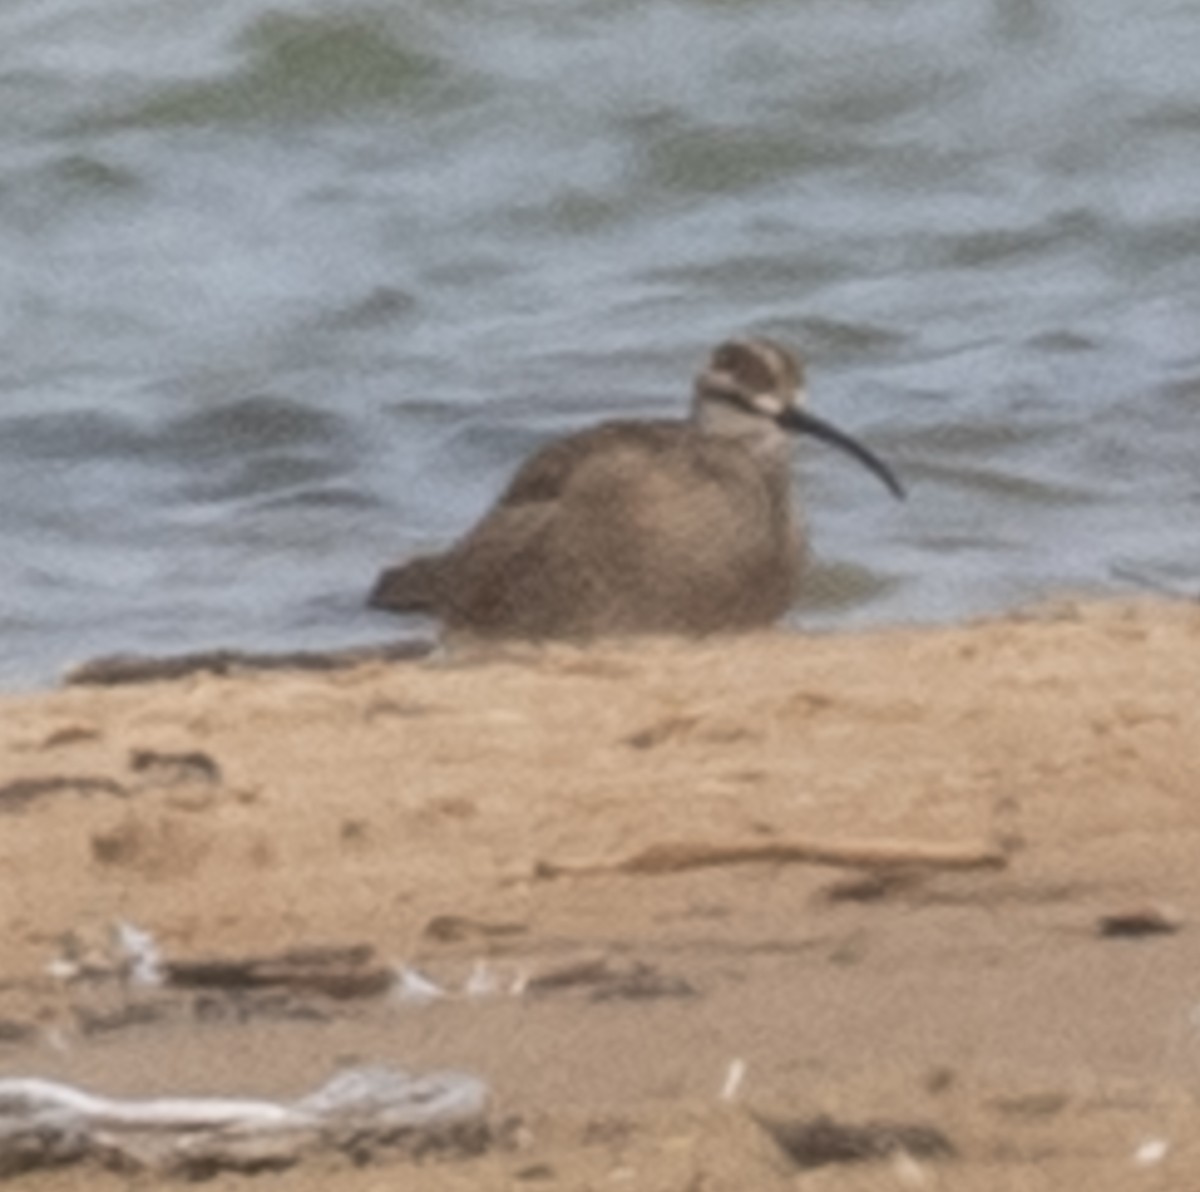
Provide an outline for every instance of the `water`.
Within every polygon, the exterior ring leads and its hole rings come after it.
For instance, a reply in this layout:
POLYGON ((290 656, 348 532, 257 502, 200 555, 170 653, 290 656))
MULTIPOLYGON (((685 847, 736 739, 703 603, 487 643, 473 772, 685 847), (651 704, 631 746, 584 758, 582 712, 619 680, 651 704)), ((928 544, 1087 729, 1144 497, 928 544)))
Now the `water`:
POLYGON ((426 0, 413 4, 10 0, 0 13, 0 249, 4 262, 0 361, 0 683, 45 683, 70 662, 107 651, 348 645, 419 628, 360 607, 377 568, 464 530, 525 453, 548 436, 605 416, 677 413, 710 344, 734 332, 772 333, 807 352, 814 406, 892 461, 912 491, 902 506, 838 453, 802 445, 800 469, 820 560, 796 624, 823 627, 959 619, 1061 591, 1128 592, 1129 578, 1200 593, 1200 338, 1200 8, 1187 0, 1136 7, 1113 0, 576 0, 426 0))

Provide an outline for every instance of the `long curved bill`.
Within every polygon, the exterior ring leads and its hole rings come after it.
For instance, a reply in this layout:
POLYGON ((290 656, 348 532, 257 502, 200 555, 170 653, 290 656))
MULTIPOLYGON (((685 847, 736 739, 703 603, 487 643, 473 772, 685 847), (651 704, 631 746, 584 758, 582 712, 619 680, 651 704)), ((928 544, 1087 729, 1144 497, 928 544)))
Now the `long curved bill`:
POLYGON ((864 446, 847 434, 800 407, 789 407, 775 419, 781 427, 794 432, 807 434, 838 448, 855 458, 877 476, 897 499, 904 499, 906 494, 902 485, 890 468, 864 446))

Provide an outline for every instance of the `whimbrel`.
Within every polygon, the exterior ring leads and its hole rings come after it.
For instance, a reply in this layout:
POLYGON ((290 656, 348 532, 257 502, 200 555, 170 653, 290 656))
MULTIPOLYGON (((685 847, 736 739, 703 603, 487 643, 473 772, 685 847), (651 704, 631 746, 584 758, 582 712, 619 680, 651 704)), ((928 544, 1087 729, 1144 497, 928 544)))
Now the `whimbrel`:
POLYGON ((696 380, 690 417, 682 421, 611 421, 552 442, 525 461, 494 506, 469 533, 445 553, 416 558, 381 573, 368 600, 372 606, 400 612, 426 611, 440 618, 446 629, 490 637, 540 639, 652 633, 701 635, 770 625, 782 616, 798 596, 807 544, 802 522, 793 509, 788 431, 810 434, 852 455, 877 475, 897 497, 904 492, 890 469, 857 441, 806 411, 803 369, 795 355, 771 340, 756 338, 722 343, 696 380))

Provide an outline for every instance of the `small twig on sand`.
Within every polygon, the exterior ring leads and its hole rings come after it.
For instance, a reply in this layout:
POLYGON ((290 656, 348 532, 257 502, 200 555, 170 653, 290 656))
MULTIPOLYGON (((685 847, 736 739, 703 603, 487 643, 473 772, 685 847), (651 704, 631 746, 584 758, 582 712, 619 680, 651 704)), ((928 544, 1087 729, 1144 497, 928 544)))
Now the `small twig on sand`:
POLYGON ((1008 855, 997 846, 969 846, 887 841, 870 842, 822 841, 795 839, 733 844, 698 842, 657 843, 621 859, 580 862, 538 861, 534 876, 544 878, 598 874, 660 875, 698 868, 751 863, 803 863, 852 868, 896 870, 925 868, 951 870, 1000 869, 1008 864, 1008 855))

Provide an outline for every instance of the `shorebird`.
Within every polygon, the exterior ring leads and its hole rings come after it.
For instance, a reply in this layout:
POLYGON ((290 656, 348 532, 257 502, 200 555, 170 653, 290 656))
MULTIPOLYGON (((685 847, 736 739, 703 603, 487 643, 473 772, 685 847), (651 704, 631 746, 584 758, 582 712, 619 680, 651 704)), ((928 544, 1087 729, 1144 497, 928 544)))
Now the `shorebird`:
POLYGON ((899 498, 904 490, 890 469, 856 440, 807 411, 803 367, 796 355, 769 339, 755 338, 722 342, 696 379, 690 417, 681 420, 611 421, 551 442, 524 462, 494 506, 466 536, 444 553, 416 558, 381 573, 368 600, 371 606, 399 612, 429 611, 449 630, 496 638, 575 639, 647 633, 703 635, 770 625, 783 615, 799 595, 807 538, 792 501, 789 433, 805 433, 841 449, 871 470, 899 498))

